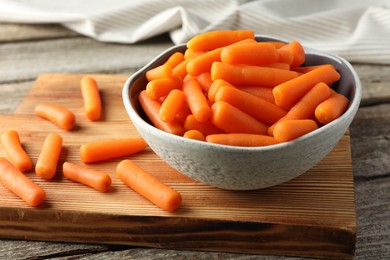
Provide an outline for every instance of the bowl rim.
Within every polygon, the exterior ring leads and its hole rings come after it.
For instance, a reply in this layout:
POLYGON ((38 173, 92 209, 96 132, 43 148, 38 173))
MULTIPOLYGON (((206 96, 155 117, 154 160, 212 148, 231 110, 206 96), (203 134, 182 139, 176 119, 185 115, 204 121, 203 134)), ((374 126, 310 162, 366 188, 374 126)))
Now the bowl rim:
MULTIPOLYGON (((290 141, 266 146, 257 146, 251 147, 235 146, 211 143, 203 141, 195 140, 172 134, 159 129, 145 121, 136 111, 132 104, 130 97, 131 87, 131 83, 143 75, 145 71, 153 67, 155 63, 167 58, 165 56, 169 53, 186 49, 186 44, 181 44, 175 45, 165 50, 128 78, 125 83, 122 92, 122 100, 126 110, 134 125, 133 120, 138 120, 139 123, 149 131, 155 132, 157 134, 161 135, 161 138, 170 138, 179 142, 187 142, 191 145, 196 145, 205 149, 216 148, 224 149, 226 151, 240 151, 244 152, 267 151, 275 150, 289 147, 308 140, 322 132, 330 131, 331 128, 339 122, 347 118, 349 114, 358 109, 361 100, 362 92, 362 84, 356 72, 351 64, 347 60, 340 56, 329 52, 319 50, 305 46, 303 46, 307 54, 310 54, 324 56, 346 66, 351 73, 355 84, 354 95, 347 109, 340 117, 329 123, 320 127, 313 131, 300 137, 290 141)), ((262 41, 280 41, 289 42, 285 40, 267 35, 257 34, 255 36, 256 40, 263 39, 262 41)))

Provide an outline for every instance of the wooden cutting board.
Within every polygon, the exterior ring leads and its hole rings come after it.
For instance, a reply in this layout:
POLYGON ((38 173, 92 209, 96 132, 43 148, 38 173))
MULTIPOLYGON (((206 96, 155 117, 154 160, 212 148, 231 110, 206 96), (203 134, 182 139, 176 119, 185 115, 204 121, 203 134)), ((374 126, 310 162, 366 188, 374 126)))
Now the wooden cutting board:
MULTIPOLYGON (((88 165, 89 167, 109 172, 113 180, 113 186, 110 192, 102 193, 64 178, 59 167, 54 179, 49 181, 42 180, 32 171, 25 174, 47 191, 47 198, 44 204, 37 208, 29 207, 0 184, 0 237, 14 239, 117 244, 192 250, 235 252, 351 259, 354 254, 356 231, 356 219, 349 133, 347 133, 332 152, 322 161, 303 175, 284 184, 261 190, 251 191, 226 191, 195 182, 176 171, 159 159, 149 148, 129 157, 146 170, 181 193, 183 197, 183 205, 175 212, 171 213, 161 210, 125 186, 115 175, 115 167, 123 158, 88 165)), ((23 145, 35 164, 43 142, 48 133, 55 132, 63 136, 64 143, 59 165, 66 161, 79 163, 79 145, 89 141, 138 136, 122 104, 121 93, 123 85, 128 76, 122 75, 94 75, 100 87, 104 106, 104 115, 102 121, 90 122, 83 117, 83 104, 79 84, 82 75, 66 74, 41 74, 14 115, 0 115, 0 133, 12 128, 19 132, 23 145), (53 102, 69 108, 76 114, 77 126, 73 131, 62 130, 51 123, 34 115, 34 107, 41 102, 53 102)), ((0 145, 0 156, 7 156, 0 145)))

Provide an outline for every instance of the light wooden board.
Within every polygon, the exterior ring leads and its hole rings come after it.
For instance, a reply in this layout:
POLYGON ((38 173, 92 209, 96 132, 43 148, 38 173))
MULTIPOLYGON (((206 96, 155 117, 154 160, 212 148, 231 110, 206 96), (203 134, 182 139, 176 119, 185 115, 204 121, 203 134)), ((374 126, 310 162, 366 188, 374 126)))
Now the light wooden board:
MULTIPOLYGON (((353 258, 356 233, 356 217, 349 137, 347 133, 332 152, 322 161, 306 173, 287 183, 266 189, 254 191, 225 191, 195 182, 176 171, 163 162, 149 149, 130 157, 143 168, 180 192, 183 197, 183 205, 174 213, 165 212, 153 205, 128 188, 115 177, 115 167, 122 158, 89 165, 89 167, 107 171, 114 180, 111 192, 101 193, 80 184, 70 182, 63 177, 59 168, 55 178, 50 181, 40 180, 33 171, 26 174, 47 191, 47 200, 40 208, 31 208, 0 185, 0 237, 18 239, 119 244, 181 249, 322 257, 329 258, 353 258)), ((139 136, 127 115, 121 100, 121 91, 127 75, 92 75, 97 79, 103 99, 104 117, 100 122, 90 122, 84 118, 79 82, 83 75, 65 74, 41 74, 37 81, 14 115, 0 115, 0 130, 17 129, 23 144, 35 164, 44 139, 51 131, 63 135, 64 145, 60 163, 67 161, 79 163, 79 146, 84 142, 113 138, 139 136), (76 114, 77 126, 74 131, 65 131, 33 114, 34 107, 41 102, 53 102, 68 107, 76 114)), ((1 146, 0 156, 6 156, 1 146)))

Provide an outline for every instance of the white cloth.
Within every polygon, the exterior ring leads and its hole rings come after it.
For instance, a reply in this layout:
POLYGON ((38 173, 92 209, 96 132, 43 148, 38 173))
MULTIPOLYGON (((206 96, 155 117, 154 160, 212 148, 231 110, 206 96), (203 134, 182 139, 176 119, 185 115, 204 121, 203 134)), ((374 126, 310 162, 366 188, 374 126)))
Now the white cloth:
POLYGON ((35 23, 59 23, 72 30, 101 41, 125 43, 134 43, 164 33, 169 33, 173 43, 183 43, 196 34, 217 29, 251 29, 257 34, 264 34, 288 40, 297 40, 306 46, 338 54, 352 62, 390 64, 390 0, 271 0, 199 0, 195 1, 187 0, 144 0, 140 1, 104 0, 85 1, 79 0, 0 0, 0 22, 35 23))

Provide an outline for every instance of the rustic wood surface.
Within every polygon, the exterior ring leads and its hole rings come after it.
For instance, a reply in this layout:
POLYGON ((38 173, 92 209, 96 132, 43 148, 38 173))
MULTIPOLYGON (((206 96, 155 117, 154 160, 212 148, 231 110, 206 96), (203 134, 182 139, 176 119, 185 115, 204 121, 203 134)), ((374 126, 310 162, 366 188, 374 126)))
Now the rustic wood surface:
MULTIPOLYGON (((34 25, 0 24, 0 114, 12 114, 26 95, 39 74, 44 72, 51 73, 85 73, 126 74, 130 75, 172 44, 165 35, 140 43, 128 45, 101 43, 78 35, 57 25, 34 25)), ((357 213, 357 235, 355 259, 385 259, 390 257, 390 98, 390 66, 363 64, 353 64, 363 83, 363 97, 361 107, 350 128, 351 144, 357 213)), ((123 246, 65 243, 40 242, 12 240, 0 240, 0 259, 166 259, 299 259, 299 258, 237 254, 155 249, 123 246)))

